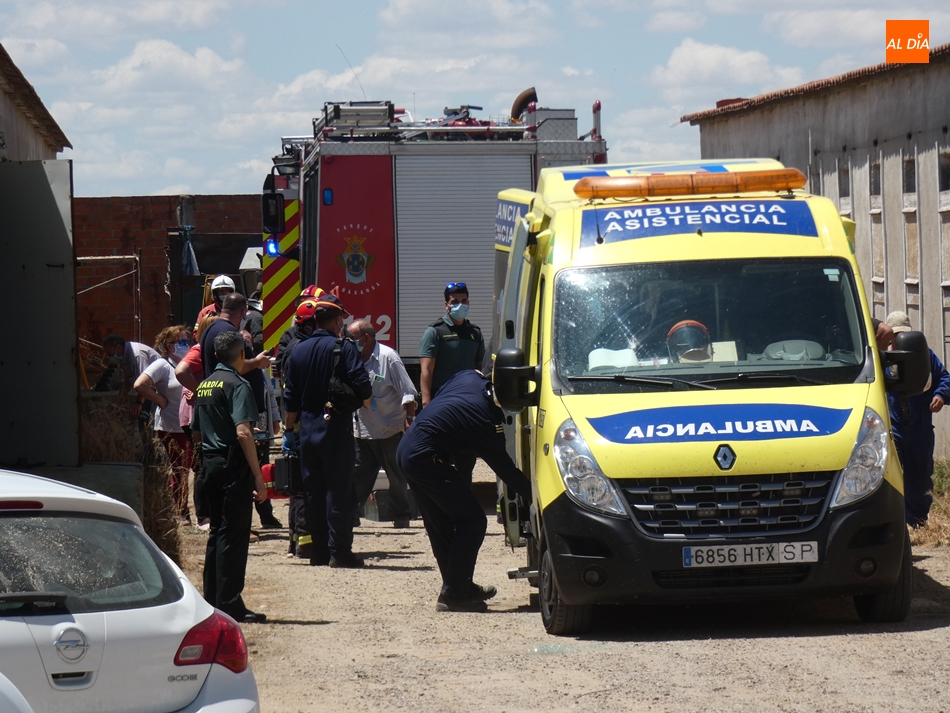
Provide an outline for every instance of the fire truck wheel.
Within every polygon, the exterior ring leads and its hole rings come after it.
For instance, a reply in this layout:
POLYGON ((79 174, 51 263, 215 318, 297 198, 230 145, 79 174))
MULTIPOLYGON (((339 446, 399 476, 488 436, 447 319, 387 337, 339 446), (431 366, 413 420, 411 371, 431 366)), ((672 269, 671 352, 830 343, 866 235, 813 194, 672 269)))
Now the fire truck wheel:
POLYGON ((901 567, 897 581, 889 591, 883 593, 871 595, 859 595, 854 597, 855 606, 859 616, 864 622, 873 623, 899 622, 905 620, 909 613, 911 603, 913 574, 912 553, 909 536, 905 528, 904 537, 904 548, 901 567))
POLYGON ((568 605, 561 600, 554 575, 553 560, 546 546, 542 552, 539 576, 540 598, 540 607, 542 620, 546 630, 549 634, 570 636, 584 634, 591 628, 593 605, 568 605))

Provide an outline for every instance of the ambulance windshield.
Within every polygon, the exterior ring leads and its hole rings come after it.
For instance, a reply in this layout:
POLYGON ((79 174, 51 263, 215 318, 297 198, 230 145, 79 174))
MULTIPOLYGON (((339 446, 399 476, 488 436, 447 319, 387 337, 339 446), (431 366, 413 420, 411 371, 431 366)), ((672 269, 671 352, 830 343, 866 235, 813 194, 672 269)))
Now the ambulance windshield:
POLYGON ((862 371, 867 345, 853 274, 845 260, 785 258, 662 263, 567 269, 558 274, 555 289, 554 359, 559 377, 570 391, 582 393, 659 389, 688 382, 724 388, 754 388, 772 386, 853 382, 862 371))

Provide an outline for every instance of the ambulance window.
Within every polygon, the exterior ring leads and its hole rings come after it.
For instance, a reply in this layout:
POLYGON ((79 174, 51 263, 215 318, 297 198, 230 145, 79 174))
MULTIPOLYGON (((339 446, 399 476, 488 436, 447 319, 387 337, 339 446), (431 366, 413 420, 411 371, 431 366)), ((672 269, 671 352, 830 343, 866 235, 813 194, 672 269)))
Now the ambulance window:
MULTIPOLYGON (((862 314, 854 275, 846 260, 766 259, 694 261, 570 269, 559 272, 554 283, 551 355, 560 379, 570 382, 570 388, 589 393, 655 388, 650 381, 623 380, 625 376, 648 377, 661 389, 674 380, 699 381, 758 373, 763 385, 773 385, 765 376, 797 374, 806 382, 782 376, 782 385, 808 383, 850 383, 857 377, 866 354, 862 314)), ((732 388, 755 388, 751 381, 736 379, 732 388)))

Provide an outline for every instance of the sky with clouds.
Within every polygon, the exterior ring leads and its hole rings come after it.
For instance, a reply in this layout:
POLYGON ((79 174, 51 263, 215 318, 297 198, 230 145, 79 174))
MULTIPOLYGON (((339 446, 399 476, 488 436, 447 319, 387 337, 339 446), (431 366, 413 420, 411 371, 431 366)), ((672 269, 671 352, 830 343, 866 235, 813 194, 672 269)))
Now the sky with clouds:
POLYGON ((313 0, 0 0, 0 42, 35 88, 75 148, 61 155, 74 161, 75 194, 82 196, 241 193, 258 193, 283 136, 308 134, 325 100, 391 100, 418 119, 440 117, 445 106, 480 105, 479 118, 507 114, 517 93, 536 86, 540 106, 576 109, 582 131, 589 129, 591 104, 600 99, 610 162, 699 157, 699 129, 678 123, 680 115, 713 107, 717 99, 754 96, 884 61, 886 19, 930 19, 932 47, 950 41, 950 8, 945 0, 912 0, 902 3, 873 0, 800 0, 793 4, 764 3, 759 0, 483 0, 477 3, 440 0, 361 0, 353 4, 313 0))

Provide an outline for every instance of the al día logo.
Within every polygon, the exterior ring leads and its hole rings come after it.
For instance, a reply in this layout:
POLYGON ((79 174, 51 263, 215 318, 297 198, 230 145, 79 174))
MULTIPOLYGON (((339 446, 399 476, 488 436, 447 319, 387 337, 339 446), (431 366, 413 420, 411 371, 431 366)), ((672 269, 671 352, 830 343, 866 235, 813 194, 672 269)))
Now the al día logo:
POLYGON ((929 63, 930 56, 929 35, 929 20, 886 20, 886 63, 929 63))

